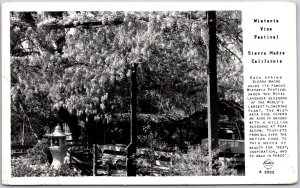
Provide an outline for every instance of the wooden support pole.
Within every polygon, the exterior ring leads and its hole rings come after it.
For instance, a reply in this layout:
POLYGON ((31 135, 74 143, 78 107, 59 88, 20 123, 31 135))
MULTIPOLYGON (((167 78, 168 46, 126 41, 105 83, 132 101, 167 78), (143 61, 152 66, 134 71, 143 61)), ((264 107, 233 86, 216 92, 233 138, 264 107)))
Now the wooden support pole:
POLYGON ((137 108, 137 79, 136 81, 137 73, 137 64, 135 63, 132 68, 131 79, 131 98, 130 111, 131 115, 130 124, 130 143, 128 147, 127 148, 127 176, 136 176, 136 167, 135 163, 134 154, 136 154, 137 134, 137 108))
POLYGON ((95 144, 93 144, 93 176, 96 176, 97 174, 97 145, 95 144))
POLYGON ((219 123, 218 104, 217 81, 217 55, 216 32, 216 11, 207 11, 208 31, 208 36, 209 36, 207 48, 208 54, 207 60, 208 62, 208 83, 207 88, 208 120, 208 147, 209 155, 211 170, 211 175, 217 175, 218 167, 216 164, 218 159, 218 155, 217 151, 219 146, 218 141, 219 123))
POLYGON ((69 162, 69 167, 71 167, 73 162, 73 160, 72 149, 69 149, 68 153, 69 151, 69 159, 70 157, 69 162))
POLYGON ((22 144, 21 142, 22 146, 23 146, 25 142, 25 125, 26 124, 22 123, 22 144))

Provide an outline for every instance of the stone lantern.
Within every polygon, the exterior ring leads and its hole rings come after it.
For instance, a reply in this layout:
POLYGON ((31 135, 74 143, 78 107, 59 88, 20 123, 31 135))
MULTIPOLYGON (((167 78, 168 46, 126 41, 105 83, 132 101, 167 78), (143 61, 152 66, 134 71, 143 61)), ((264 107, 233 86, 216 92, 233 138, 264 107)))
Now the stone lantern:
POLYGON ((50 137, 51 142, 51 146, 49 148, 52 155, 53 159, 51 166, 57 169, 64 163, 64 158, 66 154, 67 149, 66 142, 66 136, 62 131, 60 126, 58 124, 55 128, 54 132, 51 134, 47 136, 50 137))

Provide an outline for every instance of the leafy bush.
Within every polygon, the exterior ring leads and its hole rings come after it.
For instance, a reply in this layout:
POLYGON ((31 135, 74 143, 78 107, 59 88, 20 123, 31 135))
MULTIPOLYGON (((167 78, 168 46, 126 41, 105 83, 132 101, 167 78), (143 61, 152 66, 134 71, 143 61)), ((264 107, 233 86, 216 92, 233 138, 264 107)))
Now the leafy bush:
POLYGON ((49 143, 45 140, 41 140, 43 141, 40 141, 32 148, 27 151, 27 153, 26 158, 29 159, 31 164, 40 164, 51 163, 52 161, 52 157, 51 153, 49 149, 49 143))
MULTIPOLYGON (((212 174, 211 169, 211 165, 209 164, 209 160, 207 151, 207 147, 199 146, 194 148, 190 148, 186 154, 184 153, 177 152, 174 156, 173 158, 174 164, 172 167, 173 175, 186 176, 208 176, 212 174)), ((213 165, 217 167, 218 170, 213 172, 213 174, 216 174, 221 176, 232 175, 236 175, 236 172, 233 167, 234 167, 235 160, 233 159, 227 159, 223 160, 217 159, 213 165)), ((214 157, 216 154, 216 152, 214 152, 214 157)))
POLYGON ((49 144, 45 140, 41 140, 43 141, 38 142, 33 148, 29 149, 27 155, 16 158, 12 158, 11 162, 12 176, 15 177, 44 177, 67 176, 79 176, 80 172, 75 169, 70 169, 68 165, 66 164, 61 165, 60 169, 56 169, 50 166, 50 165, 52 161, 52 156, 49 149, 49 144))
POLYGON ((32 163, 32 159, 28 158, 25 157, 27 156, 23 156, 18 158, 13 158, 11 162, 12 176, 13 177, 47 177, 68 176, 80 176, 80 172, 75 169, 70 169, 68 165, 64 164, 58 169, 51 167, 49 163, 39 164, 34 164, 32 163))
POLYGON ((68 165, 64 164, 58 169, 51 167, 49 163, 41 164, 32 164, 30 159, 23 157, 19 157, 21 158, 15 158, 11 160, 12 176, 15 177, 47 177, 68 176, 80 176, 80 172, 75 169, 70 169, 68 165))

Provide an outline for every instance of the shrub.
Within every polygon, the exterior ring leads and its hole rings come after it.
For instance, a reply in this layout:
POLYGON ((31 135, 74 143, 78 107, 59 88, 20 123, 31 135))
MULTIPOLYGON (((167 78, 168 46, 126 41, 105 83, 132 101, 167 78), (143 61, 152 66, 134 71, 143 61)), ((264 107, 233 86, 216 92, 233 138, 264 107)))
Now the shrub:
POLYGON ((71 169, 67 164, 63 164, 59 169, 52 168, 49 163, 39 164, 35 163, 33 164, 31 159, 25 157, 27 156, 23 156, 18 158, 13 158, 11 162, 12 176, 13 177, 47 177, 68 176, 80 176, 80 172, 75 169, 71 169))
POLYGON ((26 158, 29 159, 31 164, 40 164, 51 163, 52 161, 52 157, 51 153, 49 149, 49 143, 45 140, 41 140, 32 148, 27 151, 27 153, 26 158))
POLYGON ((52 161, 52 156, 49 149, 49 144, 44 140, 39 142, 33 147, 34 148, 29 149, 27 155, 16 158, 12 158, 11 163, 12 176, 15 177, 45 177, 68 176, 80 176, 80 172, 75 169, 71 169, 67 164, 63 164, 58 170, 54 168, 50 165, 52 161))
MULTIPOLYGON (((199 146, 197 146, 197 147, 189 149, 186 154, 184 153, 178 152, 174 155, 173 160, 174 165, 172 167, 172 174, 174 175, 185 176, 208 176, 212 174, 211 169, 211 165, 209 164, 209 160, 207 151, 207 147, 199 146)), ((213 173, 221 176, 230 175, 236 175, 236 171, 233 169, 235 161, 232 157, 232 159, 227 159, 223 160, 217 159, 213 165, 217 166, 218 171, 213 173)), ((215 151, 213 155, 217 154, 216 153, 215 151)))

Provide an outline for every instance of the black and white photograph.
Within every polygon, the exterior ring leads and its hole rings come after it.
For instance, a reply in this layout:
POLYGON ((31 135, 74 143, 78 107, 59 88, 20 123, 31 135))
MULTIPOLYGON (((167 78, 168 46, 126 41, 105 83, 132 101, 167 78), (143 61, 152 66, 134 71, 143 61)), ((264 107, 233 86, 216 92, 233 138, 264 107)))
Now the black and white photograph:
POLYGON ((245 176, 244 114, 243 34, 241 10, 196 10, 191 11, 10 11, 10 76, 11 118, 10 122, 11 164, 11 177, 55 177, 116 176, 120 177, 145 176, 245 176))

